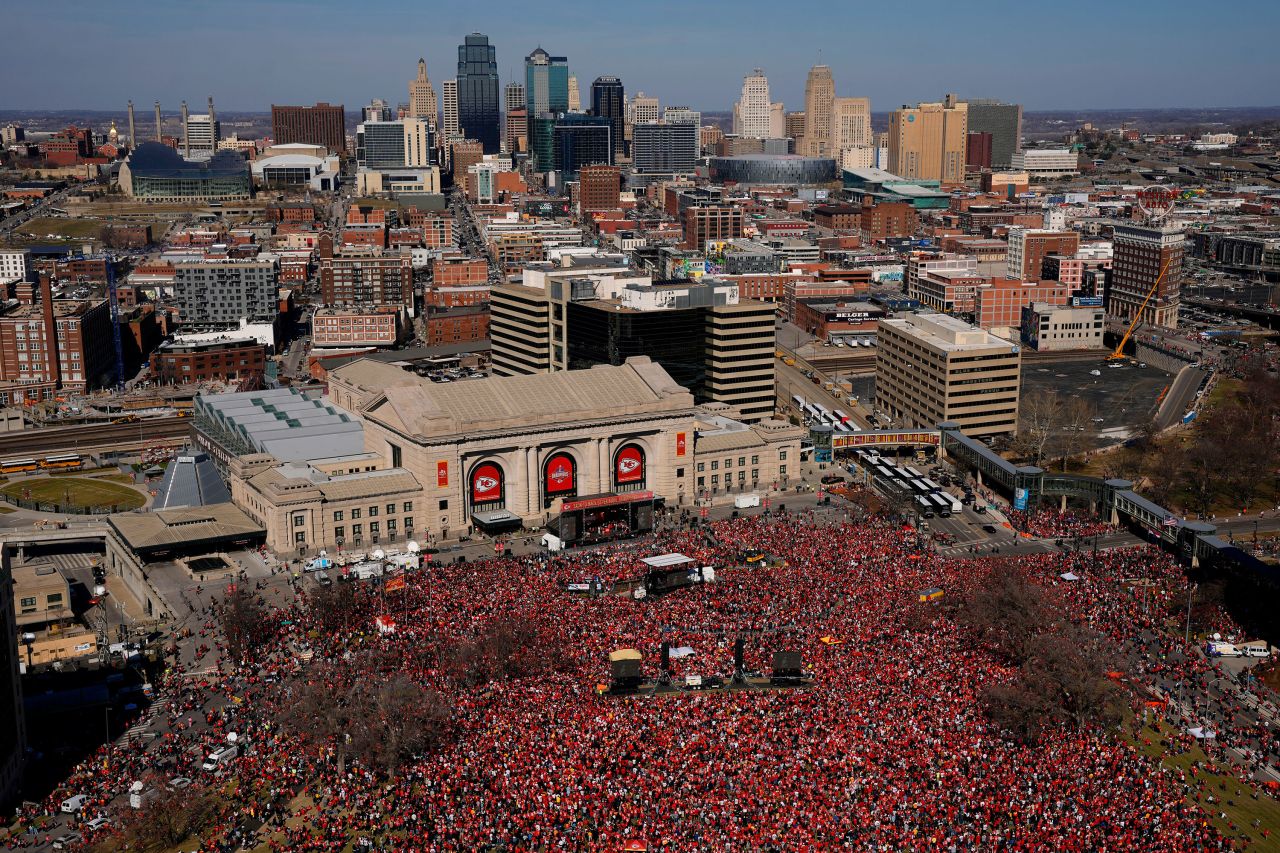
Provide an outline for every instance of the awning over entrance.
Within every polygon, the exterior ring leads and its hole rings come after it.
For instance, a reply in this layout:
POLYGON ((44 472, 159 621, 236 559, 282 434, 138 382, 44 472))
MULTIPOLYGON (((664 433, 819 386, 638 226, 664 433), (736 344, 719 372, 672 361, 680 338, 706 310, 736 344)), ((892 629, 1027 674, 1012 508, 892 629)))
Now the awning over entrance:
POLYGON ((503 532, 514 529, 519 529, 522 525, 522 519, 518 516, 506 509, 496 509, 474 512, 472 516, 472 522, 482 531, 490 534, 503 532))

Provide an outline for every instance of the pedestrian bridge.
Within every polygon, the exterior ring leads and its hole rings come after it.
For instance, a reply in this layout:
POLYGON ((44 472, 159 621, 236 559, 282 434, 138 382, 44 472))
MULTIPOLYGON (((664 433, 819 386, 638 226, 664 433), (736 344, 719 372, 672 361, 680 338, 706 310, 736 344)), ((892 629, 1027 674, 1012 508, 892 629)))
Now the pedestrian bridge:
MULTIPOLYGON (((997 454, 983 443, 963 434, 956 423, 946 422, 939 425, 941 451, 946 458, 974 472, 980 484, 998 490, 1007 497, 1015 510, 1035 509, 1045 499, 1057 498, 1064 502, 1072 498, 1088 503, 1091 512, 1116 525, 1124 524, 1197 566, 1206 561, 1216 564, 1231 564, 1262 572, 1265 564, 1216 536, 1216 526, 1207 523, 1186 520, 1133 491, 1132 481, 1050 472, 1036 466, 1015 465, 997 454)), ((1274 577, 1273 570, 1266 575, 1274 577)))

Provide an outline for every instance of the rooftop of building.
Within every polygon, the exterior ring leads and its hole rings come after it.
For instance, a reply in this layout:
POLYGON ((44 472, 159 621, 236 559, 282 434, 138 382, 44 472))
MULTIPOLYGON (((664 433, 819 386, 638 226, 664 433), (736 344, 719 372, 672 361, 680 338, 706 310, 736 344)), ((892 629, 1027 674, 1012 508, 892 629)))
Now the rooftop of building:
POLYGON ((149 177, 183 179, 203 179, 225 177, 248 176, 250 164, 237 152, 228 150, 218 151, 211 158, 201 161, 186 161, 177 150, 159 142, 143 142, 125 160, 131 174, 136 177, 149 177))
POLYGON ((404 310, 402 306, 372 306, 368 308, 322 307, 315 309, 313 316, 318 317, 357 317, 394 315, 400 313, 404 310))
POLYGON ((197 396, 196 413, 216 430, 232 435, 256 452, 267 453, 282 461, 295 461, 345 455, 363 451, 363 424, 354 415, 326 401, 305 395, 295 387, 197 396))
POLYGON ((890 328, 900 333, 914 338, 939 350, 950 353, 1001 347, 1017 349, 1011 342, 949 315, 939 314, 914 314, 906 316, 879 320, 881 326, 890 328))
POLYGON ((266 531, 232 503, 226 502, 204 506, 179 508, 142 513, 122 513, 110 516, 107 522, 132 550, 143 551, 171 548, 203 543, 218 544, 263 535, 266 531))
POLYGON ((174 340, 163 342, 154 351, 166 354, 180 354, 209 352, 250 347, 262 347, 261 343, 254 337, 227 337, 226 339, 208 340, 174 340))
POLYGON ((531 431, 541 425, 563 424, 619 417, 632 418, 649 414, 672 414, 693 409, 693 395, 675 382, 660 365, 645 356, 637 356, 618 366, 601 365, 589 369, 508 377, 495 377, 467 382, 443 384, 422 379, 410 385, 388 388, 365 407, 364 416, 401 433, 423 439, 461 435, 471 436, 509 429, 531 431))
POLYGON ((210 457, 206 453, 180 454, 168 464, 152 505, 153 509, 160 510, 184 507, 197 507, 231 501, 231 494, 210 457))
MULTIPOLYGON (((105 303, 105 300, 83 300, 53 299, 52 308, 55 319, 83 316, 95 308, 105 303)), ((27 304, 21 303, 16 300, 7 300, 0 307, 0 318, 21 320, 42 318, 44 314, 43 306, 39 304, 27 304)))

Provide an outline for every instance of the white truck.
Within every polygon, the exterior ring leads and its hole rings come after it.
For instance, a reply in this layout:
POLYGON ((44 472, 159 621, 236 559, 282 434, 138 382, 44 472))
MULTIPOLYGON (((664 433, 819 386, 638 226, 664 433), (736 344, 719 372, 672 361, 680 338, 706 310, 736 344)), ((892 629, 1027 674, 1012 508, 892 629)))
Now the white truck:
POLYGON ((752 507, 757 507, 761 505, 761 500, 760 495, 753 493, 735 496, 734 503, 735 508, 742 509, 752 507))
POLYGON ((1206 653, 1212 657, 1240 657, 1246 654, 1233 644, 1227 642, 1210 640, 1206 646, 1206 653))

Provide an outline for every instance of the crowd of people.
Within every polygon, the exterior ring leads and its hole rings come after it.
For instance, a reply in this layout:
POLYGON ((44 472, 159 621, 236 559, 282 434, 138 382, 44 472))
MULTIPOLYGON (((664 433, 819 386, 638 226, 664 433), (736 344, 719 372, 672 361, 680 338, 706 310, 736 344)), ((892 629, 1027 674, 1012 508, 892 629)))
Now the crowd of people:
POLYGON ((1038 538, 1067 540, 1077 538, 1085 538, 1117 532, 1116 527, 1088 514, 1042 508, 1034 510, 1005 510, 1005 514, 1014 529, 1038 538))
MULTIPOLYGON (((71 793, 90 793, 100 808, 153 768, 216 785, 198 764, 233 731, 244 748, 225 772, 238 783, 200 842, 201 851, 232 851, 259 841, 278 851, 401 850, 604 850, 636 841, 651 850, 1228 850, 1245 846, 1240 834, 1220 831, 1187 798, 1196 782, 1141 755, 1109 731, 1057 728, 1035 743, 1019 743, 996 728, 984 713, 983 689, 1014 675, 957 620, 947 603, 972 593, 990 563, 943 557, 919 547, 914 533, 882 519, 821 525, 801 514, 733 519, 663 534, 650 552, 616 547, 563 555, 509 556, 412 572, 402 592, 360 595, 355 619, 338 628, 320 623, 307 585, 271 616, 271 634, 248 662, 228 660, 212 619, 199 627, 219 656, 219 673, 196 676, 177 663, 162 686, 166 733, 154 742, 94 754, 42 807, 49 810, 71 793), (275 717, 293 677, 326 661, 341 661, 373 646, 396 662, 398 671, 444 695, 452 711, 450 736, 434 749, 409 757, 393 776, 301 741, 275 717), (768 672, 774 651, 800 651, 812 686, 614 697, 600 692, 610 675, 608 654, 621 647, 641 650, 646 677, 657 676, 660 644, 693 648, 693 654, 673 662, 674 674, 731 675, 735 639, 746 639, 746 669, 768 672), (500 619, 526 624, 561 663, 534 675, 463 687, 446 676, 437 651, 482 637, 500 619), (605 585, 642 575, 638 557, 673 550, 718 569, 716 580, 660 597, 570 594, 568 586, 598 579, 605 585), (374 630, 374 617, 385 613, 396 626, 390 633, 374 630), (920 592, 941 588, 942 603, 920 603, 920 592), (743 563, 746 552, 766 553, 772 559, 743 563)), ((1016 562, 1067 614, 1136 654, 1129 699, 1136 714, 1173 677, 1198 692, 1211 668, 1162 629, 1186 589, 1179 569, 1154 548, 1017 557, 1016 562)), ((1280 746, 1273 733, 1220 721, 1220 747, 1251 747, 1257 766, 1280 766, 1280 746)))

